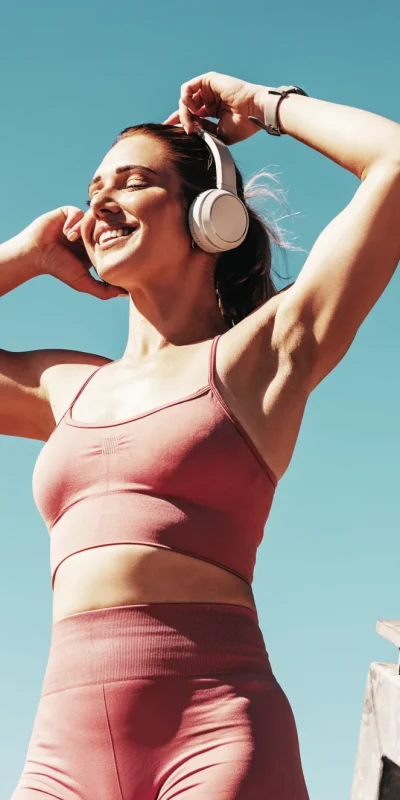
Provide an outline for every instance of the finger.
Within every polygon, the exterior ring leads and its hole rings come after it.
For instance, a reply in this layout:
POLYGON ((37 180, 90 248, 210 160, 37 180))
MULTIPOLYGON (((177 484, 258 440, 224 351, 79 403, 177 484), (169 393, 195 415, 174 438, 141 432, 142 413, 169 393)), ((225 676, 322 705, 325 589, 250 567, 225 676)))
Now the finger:
POLYGON ((195 130, 197 126, 198 127, 203 130, 210 133, 215 136, 218 136, 218 124, 213 122, 208 119, 202 119, 197 116, 194 122, 195 130))
POLYGON ((106 300, 112 299, 118 297, 123 297, 128 298, 130 297, 129 293, 121 287, 116 287, 105 282, 93 281, 97 284, 96 289, 96 293, 94 296, 98 297, 99 299, 106 300))
MULTIPOLYGON (((206 118, 210 116, 209 110, 204 107, 197 111, 194 117, 192 117, 193 127, 195 131, 197 126, 216 136, 218 135, 218 124, 214 123, 206 118)), ((163 124, 167 124, 174 125, 180 124, 179 112, 176 112, 166 120, 165 120, 163 124)))
POLYGON ((81 221, 85 215, 81 209, 74 207, 63 207, 62 210, 66 218, 63 228, 63 232, 72 242, 80 237, 80 225, 81 221))
POLYGON ((186 131, 187 135, 193 133, 192 114, 196 113, 198 109, 202 107, 203 103, 200 92, 198 92, 193 96, 187 92, 183 92, 184 97, 181 95, 179 102, 179 113, 181 122, 186 131))
POLYGON ((209 75, 203 75, 198 78, 183 84, 181 87, 181 93, 180 98, 184 105, 186 106, 194 113, 203 105, 209 109, 209 115, 217 116, 216 112, 219 104, 219 97, 215 95, 211 88, 209 75))
MULTIPOLYGON (((197 118, 197 116, 215 116, 214 112, 217 110, 217 104, 213 94, 206 94, 208 104, 205 103, 203 90, 199 90, 193 98, 193 112, 197 118)), ((164 120, 163 124, 170 125, 176 125, 182 122, 181 117, 180 110, 175 110, 168 118, 164 120)))
POLYGON ((78 260, 80 264, 84 266, 87 269, 91 269, 92 265, 87 251, 81 238, 77 239, 77 240, 69 242, 68 247, 69 252, 73 254, 78 260))
POLYGON ((81 221, 77 222, 73 227, 69 228, 67 228, 64 232, 69 242, 75 242, 79 239, 81 238, 81 221))
POLYGON ((79 208, 72 206, 65 206, 60 208, 65 217, 65 221, 64 228, 68 226, 70 227, 83 218, 86 213, 79 208))
POLYGON ((198 125, 208 132, 216 136, 219 140, 228 145, 236 143, 236 141, 240 141, 240 138, 234 139, 231 134, 229 137, 225 132, 223 122, 221 118, 216 124, 208 119, 209 113, 208 115, 207 109, 201 109, 196 115, 194 122, 194 126, 198 125))
POLYGON ((179 104, 179 115, 180 121, 184 128, 187 134, 193 133, 194 129, 191 114, 189 109, 180 99, 179 104))
POLYGON ((179 113, 181 121, 188 135, 193 132, 193 127, 190 113, 195 114, 198 109, 209 102, 214 102, 215 99, 210 89, 206 87, 205 76, 199 76, 183 84, 182 83, 179 104, 179 113))
POLYGON ((79 292, 87 293, 102 300, 112 299, 122 294, 129 298, 129 293, 121 287, 117 287, 100 280, 97 280, 88 272, 82 274, 74 281, 70 284, 72 288, 79 292))
POLYGON ((198 106, 198 110, 204 106, 207 110, 207 116, 218 116, 219 98, 215 95, 210 86, 206 81, 204 83, 199 91, 194 97, 200 97, 202 102, 198 106))
POLYGON ((205 104, 202 93, 202 90, 198 90, 192 97, 192 101, 191 106, 193 112, 196 113, 205 104))
POLYGON ((177 111, 173 112, 164 122, 163 124, 170 125, 172 125, 179 124, 180 120, 179 113, 178 109, 177 111))
MULTIPOLYGON (((190 106, 190 100, 200 91, 203 98, 203 102, 207 104, 211 101, 211 104, 217 102, 208 84, 207 78, 207 74, 202 74, 181 85, 181 99, 185 105, 190 106)), ((176 124, 183 121, 181 120, 180 110, 172 113, 164 122, 164 124, 176 124)))
POLYGON ((181 98, 186 104, 186 100, 192 97, 199 91, 203 91, 204 90, 206 75, 202 74, 182 84, 181 89, 181 98))

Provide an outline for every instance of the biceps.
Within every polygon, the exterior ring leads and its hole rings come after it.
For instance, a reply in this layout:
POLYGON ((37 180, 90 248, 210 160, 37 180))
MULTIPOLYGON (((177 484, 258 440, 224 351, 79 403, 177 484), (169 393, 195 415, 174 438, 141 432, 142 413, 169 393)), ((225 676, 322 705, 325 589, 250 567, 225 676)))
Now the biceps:
POLYGON ((49 400, 41 382, 41 372, 45 363, 46 351, 42 350, 17 352, 0 349, 0 434, 34 439, 45 440, 45 429, 54 420, 49 400))
POLYGON ((302 330, 301 345, 312 350, 317 383, 335 367, 349 347, 358 329, 388 284, 400 259, 400 165, 379 163, 372 168, 349 204, 324 230, 318 238, 298 278, 280 304, 275 321, 275 335, 284 341, 296 340, 296 329, 302 330))

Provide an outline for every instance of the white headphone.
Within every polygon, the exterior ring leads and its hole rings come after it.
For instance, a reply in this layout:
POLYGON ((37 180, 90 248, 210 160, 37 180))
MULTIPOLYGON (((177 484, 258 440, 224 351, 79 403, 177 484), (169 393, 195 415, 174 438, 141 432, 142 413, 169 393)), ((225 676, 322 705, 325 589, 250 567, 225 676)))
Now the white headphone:
POLYGON ((209 148, 214 159, 216 170, 216 188, 207 190, 198 195, 193 202, 189 210, 189 225, 191 234, 194 241, 202 250, 212 253, 227 251, 238 247, 244 240, 247 234, 249 226, 249 215, 246 207, 237 194, 236 174, 234 161, 227 146, 215 137, 204 131, 199 131, 198 135, 202 137, 209 148))

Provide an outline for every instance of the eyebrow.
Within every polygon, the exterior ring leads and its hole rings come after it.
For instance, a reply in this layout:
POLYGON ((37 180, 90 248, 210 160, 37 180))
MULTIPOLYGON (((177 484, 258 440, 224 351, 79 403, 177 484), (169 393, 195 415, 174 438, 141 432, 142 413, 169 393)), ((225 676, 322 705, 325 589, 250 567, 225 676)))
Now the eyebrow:
MULTIPOLYGON (((156 171, 150 168, 143 165, 135 164, 126 165, 116 168, 115 173, 117 175, 121 174, 128 171, 141 170, 145 170, 155 175, 159 174, 156 171)), ((91 187, 103 179, 98 175, 91 180, 88 187, 88 191, 90 191, 91 187)))

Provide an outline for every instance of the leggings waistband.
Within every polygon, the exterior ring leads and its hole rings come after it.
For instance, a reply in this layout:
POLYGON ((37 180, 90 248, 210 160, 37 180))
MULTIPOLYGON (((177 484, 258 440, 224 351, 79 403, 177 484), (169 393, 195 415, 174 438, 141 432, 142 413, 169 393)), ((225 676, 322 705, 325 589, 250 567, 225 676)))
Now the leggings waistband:
POLYGON ((221 673, 254 671, 259 672, 272 671, 256 612, 244 606, 219 603, 154 603, 97 609, 68 616, 53 625, 49 656, 42 689, 42 695, 84 685, 113 681, 162 676, 209 676, 221 673))

